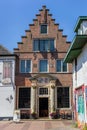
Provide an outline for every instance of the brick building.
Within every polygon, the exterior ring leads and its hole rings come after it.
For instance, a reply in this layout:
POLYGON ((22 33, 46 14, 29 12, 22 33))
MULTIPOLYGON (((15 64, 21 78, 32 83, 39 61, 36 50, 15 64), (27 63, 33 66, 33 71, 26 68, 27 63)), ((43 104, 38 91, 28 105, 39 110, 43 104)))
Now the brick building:
POLYGON ((72 69, 72 65, 70 64, 63 63, 63 60, 66 53, 71 43, 66 41, 67 36, 66 36, 62 34, 63 30, 59 29, 59 24, 55 24, 55 19, 52 18, 52 14, 49 13, 49 9, 47 9, 45 5, 39 10, 40 14, 36 14, 36 19, 33 19, 33 24, 29 25, 30 29, 29 30, 25 30, 26 34, 26 36, 22 36, 22 42, 18 42, 18 48, 14 48, 14 52, 17 56, 16 63, 16 75, 15 79, 16 89, 16 100, 15 109, 20 109, 21 114, 21 118, 29 118, 30 113, 34 113, 33 112, 37 113, 38 118, 39 117, 49 117, 50 113, 59 110, 67 111, 71 110, 72 102, 72 98, 71 100, 72 94, 72 75, 71 71, 72 69))

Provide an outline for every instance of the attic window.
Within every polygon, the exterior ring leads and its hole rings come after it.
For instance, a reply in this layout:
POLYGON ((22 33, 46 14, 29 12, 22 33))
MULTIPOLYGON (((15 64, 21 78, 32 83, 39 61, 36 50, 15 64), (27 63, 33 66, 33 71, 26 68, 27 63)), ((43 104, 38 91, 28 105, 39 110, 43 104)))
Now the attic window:
POLYGON ((45 24, 41 25, 41 34, 47 34, 47 26, 48 25, 45 24))

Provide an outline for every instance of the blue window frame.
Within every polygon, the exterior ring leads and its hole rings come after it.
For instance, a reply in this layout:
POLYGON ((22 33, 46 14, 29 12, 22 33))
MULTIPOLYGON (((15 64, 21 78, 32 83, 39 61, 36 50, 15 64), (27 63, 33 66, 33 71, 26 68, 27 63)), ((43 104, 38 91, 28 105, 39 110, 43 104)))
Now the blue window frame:
POLYGON ((59 72, 67 72, 67 63, 64 63, 63 60, 57 60, 56 67, 56 71, 59 72))
POLYGON ((20 63, 20 72, 22 73, 26 73, 31 72, 31 60, 21 60, 20 63))
POLYGON ((33 47, 34 52, 35 51, 39 51, 39 42, 38 44, 39 41, 38 40, 34 40, 33 47))
POLYGON ((33 43, 33 51, 43 51, 41 52, 46 51, 50 50, 48 51, 54 51, 55 49, 54 45, 55 47, 54 43, 54 39, 35 39, 33 43))
POLYGON ((48 72, 48 60, 40 60, 39 63, 39 72, 48 72))

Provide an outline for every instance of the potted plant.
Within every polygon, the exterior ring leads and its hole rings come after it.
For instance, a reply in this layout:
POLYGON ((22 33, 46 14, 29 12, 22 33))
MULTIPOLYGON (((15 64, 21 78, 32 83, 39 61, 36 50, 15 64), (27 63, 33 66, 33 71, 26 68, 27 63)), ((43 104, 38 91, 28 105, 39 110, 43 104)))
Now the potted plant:
POLYGON ((55 110, 54 112, 50 113, 50 117, 51 119, 55 119, 56 115, 56 114, 55 110))
POLYGON ((31 119, 37 119, 37 113, 36 112, 32 112, 31 115, 31 119))
POLYGON ((81 130, 87 130, 87 125, 84 125, 83 129, 81 130))

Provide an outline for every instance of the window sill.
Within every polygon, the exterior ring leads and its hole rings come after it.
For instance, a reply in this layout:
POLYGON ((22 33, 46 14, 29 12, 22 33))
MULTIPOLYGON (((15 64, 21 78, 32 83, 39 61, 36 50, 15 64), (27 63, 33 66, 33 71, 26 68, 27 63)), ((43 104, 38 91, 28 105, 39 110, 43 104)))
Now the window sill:
POLYGON ((20 72, 20 74, 28 74, 33 72, 20 72))
POLYGON ((30 110, 30 108, 17 108, 20 110, 30 110))
POLYGON ((63 110, 71 110, 71 107, 67 108, 58 108, 56 109, 63 110))
POLYGON ((49 72, 37 72, 40 73, 51 73, 49 72))
POLYGON ((60 74, 64 73, 62 74, 66 73, 64 74, 69 73, 71 72, 69 72, 55 72, 58 73, 62 73, 60 74))

